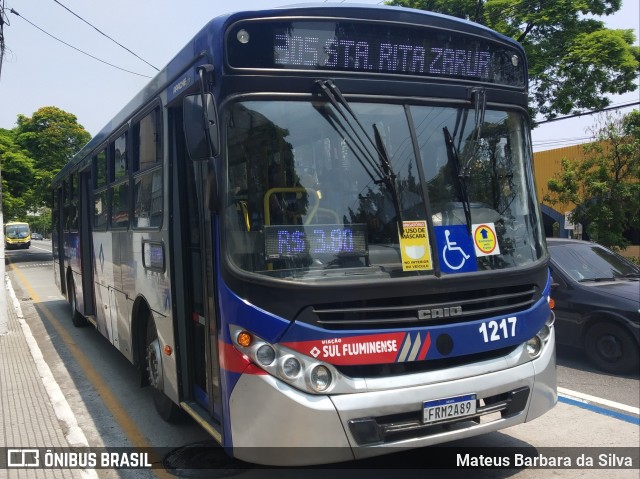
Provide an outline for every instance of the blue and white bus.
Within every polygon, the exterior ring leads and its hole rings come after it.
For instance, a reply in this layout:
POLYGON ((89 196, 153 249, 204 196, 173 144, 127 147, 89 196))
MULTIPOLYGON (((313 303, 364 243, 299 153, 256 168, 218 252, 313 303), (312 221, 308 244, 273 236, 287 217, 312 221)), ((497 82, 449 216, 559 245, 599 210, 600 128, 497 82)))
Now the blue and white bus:
POLYGON ((186 410, 234 457, 262 464, 311 464, 351 460, 473 436, 530 421, 550 410, 557 402, 553 316, 549 303, 548 257, 534 184, 527 100, 527 62, 523 48, 511 39, 470 22, 417 10, 379 6, 321 4, 228 14, 211 20, 123 110, 53 179, 55 280, 70 302, 74 325, 92 324, 139 369, 143 380, 152 388, 159 415, 170 421, 179 408, 186 410))

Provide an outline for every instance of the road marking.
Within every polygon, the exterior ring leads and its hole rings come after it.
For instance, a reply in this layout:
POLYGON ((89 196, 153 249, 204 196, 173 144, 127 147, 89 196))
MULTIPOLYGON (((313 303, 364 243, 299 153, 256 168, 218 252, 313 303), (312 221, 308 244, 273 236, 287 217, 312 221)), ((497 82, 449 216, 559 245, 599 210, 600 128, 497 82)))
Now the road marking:
POLYGON ((50 253, 52 253, 52 250, 50 249, 43 248, 36 246, 35 247, 32 243, 31 247, 34 249, 36 249, 50 253))
POLYGON ((636 425, 640 425, 640 418, 620 413, 598 406, 593 405, 582 401, 572 399, 565 397, 560 396, 558 400, 563 403, 571 405, 603 415, 607 416, 630 423, 636 425))
POLYGON ((570 399, 576 400, 587 404, 594 403, 610 407, 637 415, 640 415, 640 408, 635 407, 590 395, 567 389, 559 387, 557 389, 559 394, 570 399))
MULTIPOLYGON (((149 448, 153 447, 136 425, 126 409, 107 385, 108 383, 96 370, 90 367, 90 363, 77 345, 75 341, 49 309, 40 301, 39 297, 26 278, 18 268, 14 268, 9 259, 9 269, 16 274, 29 294, 34 303, 39 303, 38 307, 56 331, 67 347, 77 365, 81 368, 85 376, 99 394, 105 406, 112 415, 133 446, 141 448, 149 448)), ((158 478, 168 479, 174 477, 162 469, 150 469, 158 478)), ((150 458, 155 461, 160 459, 156 457, 150 458)))
POLYGON ((575 406, 633 424, 640 425, 640 418, 635 416, 624 414, 592 404, 593 403, 604 405, 638 415, 640 413, 640 409, 630 406, 605 399, 574 391, 558 387, 559 401, 563 403, 575 406))

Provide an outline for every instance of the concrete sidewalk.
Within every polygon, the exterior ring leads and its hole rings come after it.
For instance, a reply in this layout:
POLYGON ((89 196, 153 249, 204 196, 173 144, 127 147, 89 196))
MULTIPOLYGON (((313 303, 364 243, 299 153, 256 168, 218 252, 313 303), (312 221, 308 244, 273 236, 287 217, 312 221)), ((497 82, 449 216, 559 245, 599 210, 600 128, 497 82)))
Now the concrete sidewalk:
MULTIPOLYGON (((40 447, 53 448, 88 447, 87 439, 77 424, 74 415, 53 376, 28 325, 23 316, 19 303, 8 278, 2 278, 7 295, 7 311, 0 314, 8 314, 8 333, 0 335, 0 455, 0 465, 7 465, 7 448, 33 448, 40 447)), ((93 470, 87 470, 0 468, 0 479, 37 478, 95 478, 98 474, 93 470)))

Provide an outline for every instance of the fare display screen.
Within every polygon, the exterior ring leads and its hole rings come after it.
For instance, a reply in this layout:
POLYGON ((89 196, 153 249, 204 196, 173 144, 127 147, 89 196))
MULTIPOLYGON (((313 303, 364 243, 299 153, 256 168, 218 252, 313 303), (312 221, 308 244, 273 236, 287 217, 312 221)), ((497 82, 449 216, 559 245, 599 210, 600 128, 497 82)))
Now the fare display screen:
POLYGON ((227 53, 230 66, 236 68, 302 70, 332 70, 368 73, 397 74, 442 78, 468 79, 517 87, 525 87, 525 63, 519 51, 502 44, 478 37, 436 28, 410 26, 406 27, 379 23, 319 20, 315 21, 264 21, 242 22, 233 26, 227 34, 227 53))
POLYGON ((366 224, 354 224, 352 225, 296 225, 276 226, 270 225, 264 227, 265 237, 265 254, 268 259, 273 259, 308 256, 365 256, 367 252, 366 237, 366 224))

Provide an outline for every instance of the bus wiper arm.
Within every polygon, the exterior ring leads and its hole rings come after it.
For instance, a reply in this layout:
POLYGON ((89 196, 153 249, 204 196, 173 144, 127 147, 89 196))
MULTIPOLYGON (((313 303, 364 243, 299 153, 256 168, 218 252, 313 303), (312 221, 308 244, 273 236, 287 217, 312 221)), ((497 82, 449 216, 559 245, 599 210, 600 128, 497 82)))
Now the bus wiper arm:
POLYGON ((447 148, 448 161, 455 166, 458 183, 459 196, 462 203, 467 227, 469 234, 471 234, 471 227, 472 225, 470 207, 470 202, 468 192, 468 187, 467 183, 470 175, 470 168, 462 165, 459 155, 455 146, 453 138, 446 126, 443 130, 446 148, 447 148))
POLYGON ((353 145, 356 159, 360 164, 371 180, 374 184, 379 175, 371 160, 370 155, 362 145, 361 143, 355 140, 355 134, 351 128, 351 132, 339 119, 336 114, 324 108, 316 107, 316 109, 338 134, 342 135, 345 140, 350 140, 353 145), (375 171, 371 171, 372 167, 375 171))
MULTIPOLYGON (((319 87, 321 92, 330 102, 343 118, 354 134, 356 139, 360 142, 362 148, 357 148, 362 152, 368 163, 374 170, 377 176, 382 176, 383 172, 369 150, 366 143, 363 139, 363 137, 368 140, 370 146, 377 150, 376 146, 342 94, 336 85, 330 80, 317 80, 316 83, 319 87), (354 120, 359 129, 356 129, 353 123, 350 119, 354 120), (349 113, 349 117, 345 114, 344 110, 349 113)), ((380 154, 379 150, 377 153, 380 154)))
MULTIPOLYGON (((379 163, 372 161, 371 155, 366 157, 372 165, 381 179, 373 182, 384 184, 391 197, 396 215, 399 232, 401 236, 404 234, 402 212, 396 182, 396 176, 392 169, 390 161, 379 131, 375 123, 373 126, 375 137, 375 141, 371 138, 359 119, 346 100, 337 86, 330 80, 319 80, 315 83, 319 84, 320 89, 333 105, 341 113, 356 135, 356 136, 363 144, 362 135, 367 139, 378 155, 379 163), (339 106, 342 106, 348 113, 350 117, 360 127, 358 132, 339 106)), ((366 144, 364 145, 367 152, 366 144)))

